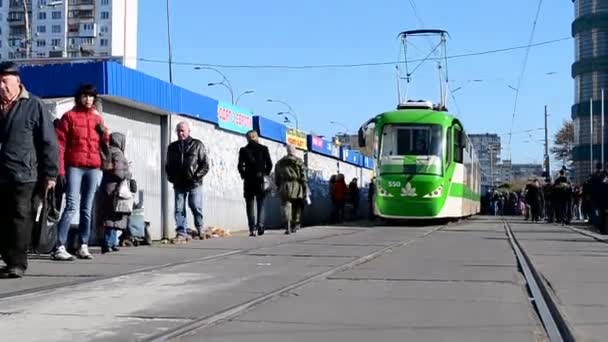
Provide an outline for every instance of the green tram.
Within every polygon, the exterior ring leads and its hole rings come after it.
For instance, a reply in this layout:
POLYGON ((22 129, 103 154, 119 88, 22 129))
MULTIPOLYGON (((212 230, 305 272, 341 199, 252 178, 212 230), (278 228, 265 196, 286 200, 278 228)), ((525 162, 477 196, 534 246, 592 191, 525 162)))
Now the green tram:
POLYGON ((449 219, 466 217, 480 213, 480 166, 474 150, 461 122, 446 111, 444 107, 436 106, 427 101, 409 101, 398 106, 397 110, 383 113, 366 122, 359 130, 359 145, 375 157, 375 188, 372 205, 375 216, 387 219, 449 219))

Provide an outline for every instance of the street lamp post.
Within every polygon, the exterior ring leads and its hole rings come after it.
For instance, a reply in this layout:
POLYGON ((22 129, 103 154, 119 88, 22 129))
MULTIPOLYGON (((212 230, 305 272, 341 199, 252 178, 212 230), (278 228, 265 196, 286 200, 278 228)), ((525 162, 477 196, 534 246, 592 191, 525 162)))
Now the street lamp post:
MULTIPOLYGON (((231 95, 231 102, 234 106, 235 103, 234 98, 234 89, 231 83, 224 73, 223 73, 217 69, 211 67, 203 66, 197 66, 193 69, 198 70, 211 70, 219 74, 222 78, 221 82, 217 82, 209 83, 208 86, 211 86, 222 85, 228 89, 231 95)), ((242 93, 244 94, 239 95, 239 97, 243 95, 248 92, 242 93)), ((254 91, 249 91, 252 92, 254 91)))
POLYGON ((253 93, 256 91, 251 90, 247 90, 249 91, 246 91, 242 93, 238 96, 237 97, 235 103, 235 105, 237 105, 240 98, 244 95, 253 93))
POLYGON ((230 91, 231 98, 231 102, 234 106, 235 103, 234 98, 234 93, 232 88, 222 81, 223 82, 208 83, 208 86, 212 86, 221 85, 228 89, 229 93, 230 91))
MULTIPOLYGON (((296 115, 290 111, 285 111, 277 113, 277 115, 290 115, 294 118, 296 126, 296 131, 299 131, 298 119, 296 115)), ((288 118, 285 119, 287 119, 286 122, 288 122, 288 118)))
POLYGON ((293 109, 289 104, 283 101, 279 100, 272 99, 268 99, 267 102, 273 102, 280 103, 286 106, 289 110, 287 111, 279 112, 278 115, 280 115, 289 114, 293 116, 296 122, 296 130, 299 130, 298 119, 298 118, 293 109))

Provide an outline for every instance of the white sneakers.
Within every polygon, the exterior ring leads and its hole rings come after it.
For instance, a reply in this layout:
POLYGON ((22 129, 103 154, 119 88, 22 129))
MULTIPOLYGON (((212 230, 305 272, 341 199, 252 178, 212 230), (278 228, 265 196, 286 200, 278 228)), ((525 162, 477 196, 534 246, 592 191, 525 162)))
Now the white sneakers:
POLYGON ((77 253, 77 256, 82 259, 93 259, 93 257, 92 256, 88 250, 88 246, 83 244, 80 248, 77 253))
MULTIPOLYGON (((53 259, 61 261, 71 261, 75 260, 75 256, 68 253, 64 246, 60 246, 53 254, 53 259)), ((88 249, 88 245, 81 245, 80 249, 77 251, 76 256, 81 259, 93 259, 93 258, 88 249)))

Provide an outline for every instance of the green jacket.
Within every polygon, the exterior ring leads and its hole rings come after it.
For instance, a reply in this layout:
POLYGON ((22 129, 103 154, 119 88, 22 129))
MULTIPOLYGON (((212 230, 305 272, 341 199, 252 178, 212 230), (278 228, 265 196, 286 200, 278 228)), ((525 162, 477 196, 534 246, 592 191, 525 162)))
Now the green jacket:
POLYGON ((307 189, 307 180, 306 169, 302 160, 298 157, 287 155, 278 161, 275 167, 275 180, 280 196, 283 201, 288 201, 301 199, 302 200, 306 199, 307 189))

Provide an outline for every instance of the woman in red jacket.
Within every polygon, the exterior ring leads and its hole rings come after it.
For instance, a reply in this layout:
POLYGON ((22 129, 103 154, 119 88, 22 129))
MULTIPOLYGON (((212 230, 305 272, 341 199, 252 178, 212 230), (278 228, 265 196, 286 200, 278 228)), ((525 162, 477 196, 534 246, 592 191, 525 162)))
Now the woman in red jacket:
POLYGON ((66 199, 66 207, 58 224, 58 246, 52 257, 56 260, 74 260, 74 257, 65 248, 72 219, 76 211, 80 208, 79 236, 80 240, 80 247, 76 254, 77 257, 84 259, 93 259, 88 249, 88 243, 92 224, 91 219, 92 206, 102 175, 102 166, 101 145, 108 142, 108 134, 101 115, 96 109, 97 91, 93 85, 82 85, 75 95, 75 107, 63 115, 56 129, 60 150, 59 162, 60 175, 65 176, 66 187, 65 191, 66 199))

